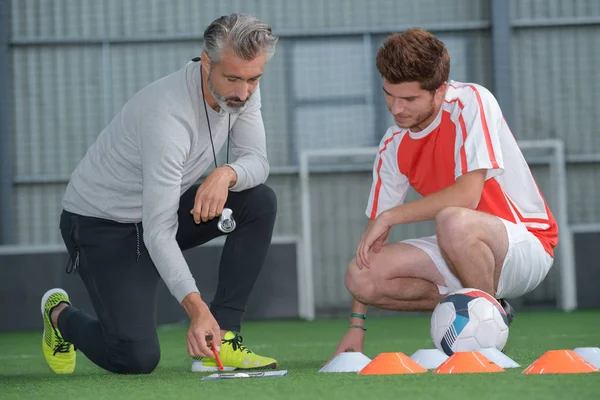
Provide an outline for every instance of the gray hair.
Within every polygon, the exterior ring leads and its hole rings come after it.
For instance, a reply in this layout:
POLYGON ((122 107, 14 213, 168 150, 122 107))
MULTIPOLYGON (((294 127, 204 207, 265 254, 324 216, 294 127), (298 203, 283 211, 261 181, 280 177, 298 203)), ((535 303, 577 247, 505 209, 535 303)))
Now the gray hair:
POLYGON ((271 26, 250 15, 238 14, 234 13, 226 16, 223 16, 212 22, 206 29, 204 33, 204 50, 210 58, 212 63, 219 63, 223 52, 227 48, 232 49, 235 55, 245 60, 251 60, 258 56, 261 52, 265 52, 268 61, 273 56, 278 38, 272 34, 271 26))

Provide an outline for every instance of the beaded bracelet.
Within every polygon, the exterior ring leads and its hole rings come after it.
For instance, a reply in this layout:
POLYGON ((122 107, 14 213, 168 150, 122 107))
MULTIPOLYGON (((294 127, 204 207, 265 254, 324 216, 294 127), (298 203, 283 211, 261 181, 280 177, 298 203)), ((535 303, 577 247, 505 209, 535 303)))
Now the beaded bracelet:
POLYGON ((368 330, 363 326, 357 325, 349 325, 348 328, 359 328, 363 330, 364 331, 368 330))

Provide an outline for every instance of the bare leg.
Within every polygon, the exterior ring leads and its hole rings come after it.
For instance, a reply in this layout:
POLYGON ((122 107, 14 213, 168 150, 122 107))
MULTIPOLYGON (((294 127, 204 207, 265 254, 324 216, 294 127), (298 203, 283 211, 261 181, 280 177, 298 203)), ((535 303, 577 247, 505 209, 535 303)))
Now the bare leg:
POLYGON ((469 209, 457 207, 450 207, 441 211, 436 217, 436 228, 440 250, 450 269, 458 278, 464 287, 476 288, 495 296, 502 266, 508 250, 508 236, 504 224, 495 216, 469 209))
POLYGON ((68 306, 68 304, 63 302, 61 302, 53 309, 50 318, 53 325, 56 329, 58 326, 58 317, 61 311, 68 306))
POLYGON ((346 273, 345 282, 348 289, 359 302, 379 308, 402 311, 432 311, 441 299, 437 285, 445 284, 442 276, 429 256, 421 250, 411 245, 402 243, 392 243, 383 247, 379 253, 370 253, 371 264, 370 268, 359 269, 354 259, 350 264, 346 273))
POLYGON ((412 311, 432 311, 442 298, 436 285, 429 281, 418 278, 397 278, 389 282, 394 285, 388 285, 387 289, 395 288, 400 291, 382 292, 380 296, 375 298, 372 305, 382 309, 412 311), (411 300, 404 297, 413 297, 411 300))

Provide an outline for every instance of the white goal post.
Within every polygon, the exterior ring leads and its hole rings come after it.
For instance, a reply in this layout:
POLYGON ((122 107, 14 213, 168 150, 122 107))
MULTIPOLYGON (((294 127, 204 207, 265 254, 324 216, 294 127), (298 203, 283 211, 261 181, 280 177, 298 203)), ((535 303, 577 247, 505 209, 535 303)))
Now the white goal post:
MULTIPOLYGON (((572 234, 568 221, 568 205, 566 181, 566 164, 563 141, 555 139, 546 140, 528 140, 518 141, 519 147, 525 149, 550 150, 552 154, 547 162, 550 166, 550 172, 554 182, 554 195, 557 223, 559 227, 559 241, 557 248, 560 259, 559 284, 557 296, 557 307, 564 311, 571 311, 577 308, 577 295, 575 265, 572 234)), ((362 147, 360 148, 342 148, 306 150, 300 153, 299 166, 299 174, 301 197, 301 226, 302 238, 300 246, 301 254, 298 267, 299 312, 301 318, 308 320, 315 320, 315 304, 314 281, 312 250, 312 236, 310 196, 310 165, 312 159, 326 157, 330 160, 355 156, 376 156, 378 147, 362 147)))

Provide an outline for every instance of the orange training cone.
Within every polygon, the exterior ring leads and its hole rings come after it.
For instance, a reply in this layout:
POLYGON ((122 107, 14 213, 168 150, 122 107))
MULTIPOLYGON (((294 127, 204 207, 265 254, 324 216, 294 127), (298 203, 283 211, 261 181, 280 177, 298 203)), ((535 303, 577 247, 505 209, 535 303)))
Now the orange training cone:
POLYGON ((581 373, 597 372, 599 370, 572 350, 549 350, 522 372, 524 374, 558 374, 581 373))
POLYGON ((432 372, 439 374, 480 373, 504 372, 504 369, 491 361, 481 353, 476 351, 470 352, 456 352, 436 369, 432 372))
POLYGON ((395 353, 391 352, 389 353, 381 353, 376 357, 357 374, 362 375, 376 375, 399 374, 404 374, 423 373, 428 371, 402 352, 397 352, 395 353))

